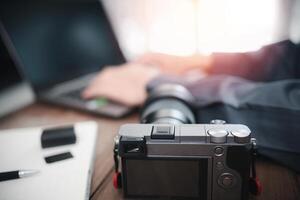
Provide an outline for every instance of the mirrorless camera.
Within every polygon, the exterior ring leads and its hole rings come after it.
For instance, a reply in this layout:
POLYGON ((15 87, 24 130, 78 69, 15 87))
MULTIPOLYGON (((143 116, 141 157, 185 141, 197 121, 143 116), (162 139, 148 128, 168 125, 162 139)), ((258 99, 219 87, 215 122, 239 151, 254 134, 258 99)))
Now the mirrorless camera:
POLYGON ((116 173, 114 177, 114 183, 115 187, 122 188, 125 198, 155 198, 178 199, 223 200, 241 200, 248 199, 249 189, 249 183, 253 149, 255 141, 251 136, 251 131, 247 126, 239 124, 227 124, 221 120, 213 120, 211 124, 195 124, 195 115, 192 110, 194 100, 192 95, 183 87, 179 85, 162 85, 151 91, 148 99, 141 113, 141 120, 142 124, 128 124, 124 125, 120 128, 118 136, 115 141, 115 147, 114 151, 116 168, 116 173))

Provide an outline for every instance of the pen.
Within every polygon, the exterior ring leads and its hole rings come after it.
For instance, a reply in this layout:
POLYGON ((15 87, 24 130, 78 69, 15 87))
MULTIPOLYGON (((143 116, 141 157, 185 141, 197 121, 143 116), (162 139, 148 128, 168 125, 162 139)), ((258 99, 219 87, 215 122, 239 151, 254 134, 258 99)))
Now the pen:
POLYGON ((40 171, 36 170, 19 170, 15 171, 1 172, 0 173, 0 182, 10 180, 22 178, 29 177, 34 175, 38 173, 40 171))

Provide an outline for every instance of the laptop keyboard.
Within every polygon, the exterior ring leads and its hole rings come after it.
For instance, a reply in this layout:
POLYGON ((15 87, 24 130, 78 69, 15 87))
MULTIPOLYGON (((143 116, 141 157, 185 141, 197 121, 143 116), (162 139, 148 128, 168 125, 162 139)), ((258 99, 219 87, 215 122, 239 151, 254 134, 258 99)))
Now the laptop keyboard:
POLYGON ((72 91, 66 92, 68 93, 63 94, 63 96, 68 98, 68 99, 72 98, 71 99, 79 101, 84 103, 86 107, 92 110, 102 107, 108 104, 108 100, 105 98, 99 98, 86 100, 82 98, 81 94, 84 89, 85 88, 81 88, 72 91))
POLYGON ((66 96, 70 98, 82 101, 86 101, 82 98, 81 94, 84 88, 81 88, 74 90, 67 93, 63 94, 63 96, 66 96))
POLYGON ((118 117, 122 116, 129 111, 130 108, 126 106, 110 101, 107 99, 103 97, 101 97, 93 99, 86 100, 81 97, 81 94, 84 89, 85 88, 80 88, 75 90, 73 90, 60 95, 62 96, 61 97, 68 99, 70 99, 75 100, 76 104, 80 107, 88 110, 98 112, 102 114, 106 114, 108 116, 114 117, 118 117))

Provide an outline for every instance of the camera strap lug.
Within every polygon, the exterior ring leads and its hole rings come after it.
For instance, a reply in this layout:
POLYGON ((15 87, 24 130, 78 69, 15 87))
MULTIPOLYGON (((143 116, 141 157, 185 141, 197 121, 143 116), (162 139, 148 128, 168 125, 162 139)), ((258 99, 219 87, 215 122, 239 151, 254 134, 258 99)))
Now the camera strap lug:
POLYGON ((113 185, 115 189, 118 189, 122 187, 121 174, 119 171, 119 164, 118 151, 119 141, 119 137, 117 137, 119 136, 115 137, 114 142, 115 140, 114 149, 114 156, 115 172, 113 176, 113 185))
POLYGON ((249 181, 249 185, 250 193, 257 196, 261 194, 262 190, 262 185, 260 181, 257 176, 256 170, 256 166, 257 148, 256 140, 257 139, 253 138, 251 140, 251 172, 249 181))

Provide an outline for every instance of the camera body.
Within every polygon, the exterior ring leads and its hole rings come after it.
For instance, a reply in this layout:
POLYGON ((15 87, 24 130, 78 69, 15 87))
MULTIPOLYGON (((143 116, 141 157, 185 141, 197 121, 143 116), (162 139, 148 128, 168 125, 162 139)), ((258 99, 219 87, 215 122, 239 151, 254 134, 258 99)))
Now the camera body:
POLYGON ((248 199, 249 190, 248 187, 250 174, 252 142, 251 137, 251 131, 247 126, 238 124, 158 124, 128 124, 121 126, 115 148, 115 152, 118 158, 121 162, 121 172, 122 176, 120 177, 125 198, 156 198, 179 199, 222 200, 240 200, 248 199))

